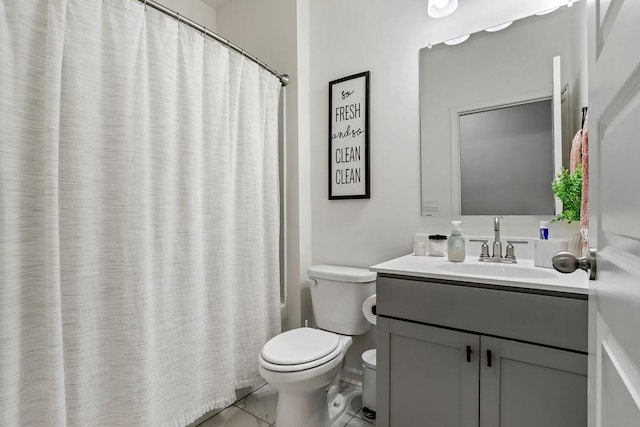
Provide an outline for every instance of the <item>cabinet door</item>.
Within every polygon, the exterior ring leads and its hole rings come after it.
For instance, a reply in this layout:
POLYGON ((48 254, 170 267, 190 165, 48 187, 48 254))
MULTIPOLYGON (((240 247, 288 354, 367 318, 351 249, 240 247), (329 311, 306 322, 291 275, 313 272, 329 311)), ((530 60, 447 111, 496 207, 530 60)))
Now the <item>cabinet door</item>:
POLYGON ((479 336, 415 323, 379 317, 378 328, 378 386, 386 390, 379 394, 377 426, 406 427, 420 426, 457 427, 477 427, 479 414, 479 336))
POLYGON ((480 427, 585 427, 587 423, 587 356, 584 354, 506 340, 481 336, 480 401, 480 427))

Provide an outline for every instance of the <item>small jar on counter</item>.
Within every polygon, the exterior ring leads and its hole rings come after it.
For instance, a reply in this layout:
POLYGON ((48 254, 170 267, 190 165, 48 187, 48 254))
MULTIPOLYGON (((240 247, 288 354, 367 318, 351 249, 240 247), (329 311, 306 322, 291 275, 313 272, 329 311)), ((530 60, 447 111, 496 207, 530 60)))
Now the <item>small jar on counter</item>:
POLYGON ((427 255, 428 251, 428 234, 414 234, 414 256, 423 256, 427 255))
POLYGON ((437 234, 428 236, 429 240, 429 256, 437 256, 442 257, 446 255, 447 243, 447 235, 442 235, 437 234))

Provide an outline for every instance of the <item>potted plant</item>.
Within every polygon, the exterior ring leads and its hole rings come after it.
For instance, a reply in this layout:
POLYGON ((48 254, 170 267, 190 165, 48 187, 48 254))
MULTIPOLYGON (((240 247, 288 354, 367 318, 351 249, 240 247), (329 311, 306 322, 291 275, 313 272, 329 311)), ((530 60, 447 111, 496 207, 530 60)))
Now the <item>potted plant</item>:
POLYGON ((574 171, 570 172, 566 169, 562 168, 561 172, 557 175, 552 183, 552 189, 555 195, 563 204, 563 211, 554 218, 551 222, 564 221, 571 222, 580 220, 582 188, 582 167, 578 166, 574 171))

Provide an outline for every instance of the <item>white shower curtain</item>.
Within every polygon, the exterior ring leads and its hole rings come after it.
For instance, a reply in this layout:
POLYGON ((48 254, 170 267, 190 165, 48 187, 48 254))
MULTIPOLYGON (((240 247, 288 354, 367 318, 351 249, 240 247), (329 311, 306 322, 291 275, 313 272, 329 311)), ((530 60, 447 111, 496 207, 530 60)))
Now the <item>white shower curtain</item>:
POLYGON ((0 426, 126 426, 186 425, 209 410, 233 402, 234 389, 259 382, 257 358, 264 342, 279 331, 278 206, 277 123, 279 79, 243 56, 135 0, 0 0, 0 331, 0 426))

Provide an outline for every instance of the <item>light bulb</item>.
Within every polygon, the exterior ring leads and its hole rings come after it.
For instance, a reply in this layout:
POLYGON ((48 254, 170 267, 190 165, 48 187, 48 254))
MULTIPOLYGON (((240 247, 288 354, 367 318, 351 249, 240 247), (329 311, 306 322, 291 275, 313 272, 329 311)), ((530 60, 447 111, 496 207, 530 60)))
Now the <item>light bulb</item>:
POLYGON ((454 38, 451 39, 444 42, 446 45, 450 45, 451 46, 456 45, 462 43, 467 40, 470 36, 470 34, 468 34, 454 38))
POLYGON ((484 31, 491 32, 496 32, 504 29, 510 26, 513 22, 514 21, 510 21, 510 22, 505 23, 488 28, 484 31))
POLYGON ((449 15, 457 9, 458 5, 458 0, 428 0, 428 15, 433 18, 441 18, 449 15))
POLYGON ((555 7, 541 11, 537 13, 535 14, 539 16, 540 16, 548 14, 552 12, 553 12, 559 8, 559 6, 557 6, 555 7))

